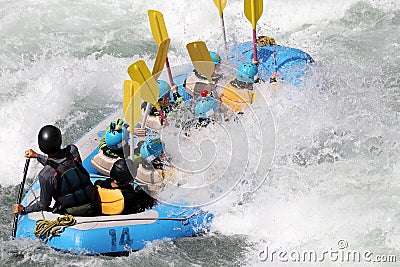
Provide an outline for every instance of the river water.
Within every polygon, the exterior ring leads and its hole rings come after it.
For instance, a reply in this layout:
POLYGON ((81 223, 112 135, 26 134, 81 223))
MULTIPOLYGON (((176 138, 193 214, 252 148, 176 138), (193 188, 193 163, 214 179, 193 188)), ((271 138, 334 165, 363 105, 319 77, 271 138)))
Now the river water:
MULTIPOLYGON (((261 187, 246 193, 233 191, 218 202, 202 208, 214 212, 215 217, 210 233, 200 237, 151 243, 143 250, 122 258, 78 256, 57 252, 35 240, 11 240, 12 205, 15 201, 24 164, 23 151, 31 147, 37 150, 37 132, 46 123, 55 123, 63 130, 65 144, 75 141, 91 128, 121 106, 123 81, 128 78, 126 68, 136 60, 143 59, 151 65, 157 48, 152 38, 147 19, 147 9, 156 9, 163 12, 171 41, 169 57, 173 67, 190 62, 185 46, 190 41, 205 40, 210 50, 222 52, 221 33, 217 10, 211 1, 110 1, 53 1, 37 0, 18 1, 0 0, 0 119, 2 126, 0 145, 4 150, 0 155, 0 226, 1 266, 52 266, 59 263, 68 266, 159 266, 218 265, 277 266, 285 260, 295 265, 296 252, 313 251, 321 257, 325 250, 371 252, 371 257, 395 255, 400 262, 400 160, 400 2, 392 0, 345 0, 331 1, 303 0, 264 1, 264 13, 258 24, 258 33, 276 38, 278 44, 298 48, 310 54, 316 62, 308 76, 306 85, 296 88, 282 84, 277 90, 267 85, 260 87, 264 91, 266 116, 272 116, 275 148, 272 164, 264 167, 270 171, 261 187), (279 259, 278 252, 288 252, 279 259)), ((229 1, 224 13, 229 45, 251 39, 251 27, 243 14, 242 1, 229 1)), ((326 255, 318 266, 364 266, 366 262, 357 263, 326 255)), ((35 161, 29 168, 27 186, 32 183, 40 167, 35 161)), ((391 266, 390 263, 375 263, 379 266, 391 266)), ((236 166, 239 175, 243 166, 236 166)))

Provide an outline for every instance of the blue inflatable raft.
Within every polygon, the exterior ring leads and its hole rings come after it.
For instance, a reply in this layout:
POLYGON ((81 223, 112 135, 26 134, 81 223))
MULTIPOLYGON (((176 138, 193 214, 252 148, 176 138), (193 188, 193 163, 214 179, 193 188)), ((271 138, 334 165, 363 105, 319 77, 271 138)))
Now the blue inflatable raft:
MULTIPOLYGON (((278 45, 257 46, 257 54, 259 63, 258 68, 258 74, 262 80, 268 82, 270 76, 274 73, 276 64, 276 70, 283 81, 293 85, 298 86, 304 83, 304 77, 309 68, 310 64, 314 62, 310 55, 301 50, 278 45)), ((229 57, 235 68, 245 61, 251 61, 254 55, 252 42, 246 42, 233 48, 229 57)))
MULTIPOLYGON (((191 208, 171 206, 166 204, 159 204, 150 209, 138 214, 90 217, 75 217, 77 224, 65 228, 59 236, 55 236, 47 241, 47 245, 58 250, 80 254, 119 254, 139 250, 145 247, 146 243, 156 240, 171 239, 194 236, 205 232, 209 230, 213 215, 198 208, 191 208)), ((283 80, 292 84, 297 85, 301 83, 301 79, 307 70, 308 64, 313 61, 311 57, 301 50, 279 46, 263 46, 258 48, 259 66, 259 75, 263 80, 268 81, 269 77, 274 71, 275 61, 277 62, 277 69, 283 80)), ((117 118, 122 118, 122 111, 117 111, 90 131, 76 143, 79 149, 85 167, 93 177, 92 182, 96 180, 99 175, 97 169, 93 167, 91 160, 98 152, 98 146, 100 139, 101 133, 111 121, 117 118)), ((47 212, 36 212, 25 215, 21 215, 18 222, 16 238, 37 238, 33 232, 36 225, 36 220, 53 220, 60 215, 47 212)), ((237 46, 232 50, 231 62, 236 66, 245 61, 250 61, 253 56, 252 44, 248 42, 237 46)), ((26 206, 38 199, 40 191, 39 182, 37 181, 31 186, 21 204, 26 206)), ((175 81, 179 86, 179 91, 186 101, 190 101, 190 95, 185 92, 182 85, 188 73, 176 76, 175 81)))
MULTIPOLYGON (((118 255, 144 248, 146 243, 156 240, 171 239, 194 236, 206 232, 209 228, 213 215, 196 208, 189 208, 173 206, 165 204, 157 204, 153 208, 137 214, 105 216, 89 217, 75 217, 77 224, 65 228, 59 236, 54 236, 47 241, 47 245, 58 250, 80 254, 93 254, 118 255)), ((97 147, 100 139, 99 134, 114 119, 123 115, 118 111, 105 120, 92 130, 76 143, 84 160, 83 164, 93 177, 99 176, 96 169, 91 165, 91 158, 98 153, 97 147)), ((18 223, 16 238, 37 238, 33 232, 36 225, 36 220, 54 220, 61 215, 48 212, 36 212, 20 216, 18 223)), ((25 206, 37 200, 40 196, 40 187, 37 180, 29 189, 21 204, 25 206)), ((92 182, 99 179, 105 178, 92 178, 92 182)))

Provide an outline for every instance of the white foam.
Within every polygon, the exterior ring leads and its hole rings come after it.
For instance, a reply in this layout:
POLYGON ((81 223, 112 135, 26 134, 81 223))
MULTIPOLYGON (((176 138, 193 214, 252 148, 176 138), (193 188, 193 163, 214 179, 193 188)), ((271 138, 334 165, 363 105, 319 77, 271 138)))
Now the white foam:
MULTIPOLYGON (((359 4, 366 3, 388 14, 383 22, 396 24, 392 20, 400 6, 398 1, 353 0, 319 1, 272 0, 264 2, 264 13, 259 22, 258 32, 276 38, 279 43, 304 49, 321 62, 311 75, 311 83, 298 92, 282 85, 277 92, 264 87, 276 123, 277 151, 271 173, 261 188, 253 194, 244 194, 241 187, 214 205, 207 208, 216 214, 212 230, 226 235, 244 234, 250 245, 245 261, 258 266, 256 254, 266 244, 287 249, 312 246, 317 249, 336 245, 338 239, 346 239, 353 248, 366 247, 377 252, 400 249, 398 222, 399 186, 399 161, 398 84, 399 49, 395 27, 368 23, 375 18, 362 20, 353 31, 353 25, 342 24, 348 10, 359 4), (376 39, 370 41, 371 32, 376 39), (239 198, 243 205, 237 205, 239 198)), ((30 147, 37 149, 36 135, 42 125, 63 120, 64 129, 82 126, 65 120, 72 114, 82 116, 91 108, 102 108, 105 102, 113 104, 121 102, 123 80, 127 79, 126 67, 141 57, 151 66, 156 47, 153 42, 146 16, 147 8, 163 11, 171 42, 170 62, 172 66, 190 61, 184 45, 190 41, 205 40, 210 49, 220 51, 222 46, 218 15, 212 1, 113 1, 65 3, 61 1, 51 2, 42 0, 2 3, 0 57, 0 119, 3 129, 0 135, 0 184, 7 185, 19 183, 24 161, 23 151, 30 147), (123 59, 109 55, 114 51, 121 52, 123 59)), ((228 39, 232 42, 251 40, 251 28, 242 11, 243 1, 229 1, 224 13, 228 39)))

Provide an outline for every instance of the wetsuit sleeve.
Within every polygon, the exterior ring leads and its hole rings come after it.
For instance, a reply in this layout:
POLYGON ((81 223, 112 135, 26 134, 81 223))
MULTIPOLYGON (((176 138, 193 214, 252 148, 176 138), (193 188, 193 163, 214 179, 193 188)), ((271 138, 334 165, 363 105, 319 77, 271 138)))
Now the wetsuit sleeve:
POLYGON ((51 182, 51 177, 43 177, 40 172, 39 176, 40 190, 40 200, 24 208, 22 214, 26 214, 31 212, 42 211, 40 210, 47 211, 48 211, 52 200, 52 194, 53 188, 51 182))
POLYGON ((48 159, 47 155, 37 154, 37 158, 38 162, 42 164, 43 166, 46 165, 47 159, 48 159))

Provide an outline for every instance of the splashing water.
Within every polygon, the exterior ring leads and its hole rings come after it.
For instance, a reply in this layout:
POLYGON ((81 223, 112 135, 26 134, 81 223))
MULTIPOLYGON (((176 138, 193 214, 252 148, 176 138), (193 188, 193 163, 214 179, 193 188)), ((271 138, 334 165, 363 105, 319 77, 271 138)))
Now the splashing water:
MULTIPOLYGON (((400 87, 400 3, 393 1, 324 1, 308 0, 300 5, 294 0, 264 1, 264 13, 258 24, 258 32, 275 38, 279 44, 299 48, 311 54, 316 61, 301 89, 282 84, 275 88, 265 84, 259 88, 263 101, 254 106, 257 119, 272 128, 274 133, 273 145, 264 147, 269 151, 272 163, 258 166, 256 158, 248 157, 248 172, 260 167, 251 180, 241 184, 214 204, 202 207, 216 214, 211 232, 204 237, 152 243, 144 250, 123 258, 73 256, 57 252, 36 241, 26 240, 9 240, 12 216, 11 211, 23 166, 23 151, 30 147, 37 150, 36 135, 42 125, 55 122, 64 132, 64 144, 73 142, 121 105, 123 80, 127 79, 126 67, 140 58, 152 65, 157 48, 152 39, 146 15, 147 9, 157 9, 163 12, 171 41, 169 57, 173 67, 190 62, 184 45, 190 41, 205 40, 210 49, 219 51, 221 38, 217 11, 211 1, 125 1, 119 4, 114 1, 90 2, 34 1, 14 2, 3 0, 0 4, 0 50, 0 118, 3 128, 0 140, 3 152, 0 156, 0 197, 2 201, 1 258, 5 265, 50 265, 61 262, 76 266, 164 265, 260 265, 259 253, 267 246, 271 249, 323 251, 328 248, 337 248, 339 240, 345 240, 352 250, 369 250, 377 254, 400 255, 399 203, 400 151, 399 141, 400 87), (258 187, 267 172, 266 181, 258 187)), ((251 39, 251 27, 242 12, 242 1, 229 1, 224 13, 229 45, 251 39)), ((257 141, 258 128, 246 124, 249 139, 257 141)), ((31 183, 40 166, 33 163, 28 174, 31 183)), ((237 166, 229 171, 239 174, 243 172, 243 166, 237 166)), ((257 144, 250 143, 248 150, 257 148, 257 144)), ((336 264, 327 260, 323 266, 336 264)), ((204 149, 221 149, 211 146, 204 149)), ((182 147, 196 154, 188 147, 182 147)))

